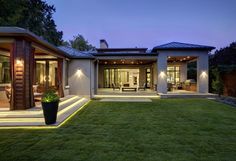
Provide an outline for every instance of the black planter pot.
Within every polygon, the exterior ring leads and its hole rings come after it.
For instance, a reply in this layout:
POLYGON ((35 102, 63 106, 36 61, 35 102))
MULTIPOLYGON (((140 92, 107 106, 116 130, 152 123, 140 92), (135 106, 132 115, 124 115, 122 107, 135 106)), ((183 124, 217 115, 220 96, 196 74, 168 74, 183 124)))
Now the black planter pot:
POLYGON ((45 120, 45 122, 47 125, 52 124, 54 124, 56 122, 57 116, 58 107, 59 101, 55 102, 42 102, 42 106, 45 120))

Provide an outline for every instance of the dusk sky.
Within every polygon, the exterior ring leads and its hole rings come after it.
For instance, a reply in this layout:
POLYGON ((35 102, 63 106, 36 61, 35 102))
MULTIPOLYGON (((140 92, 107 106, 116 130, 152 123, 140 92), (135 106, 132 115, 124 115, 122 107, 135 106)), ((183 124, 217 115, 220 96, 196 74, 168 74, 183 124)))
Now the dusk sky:
POLYGON ((72 39, 74 35, 81 34, 93 45, 99 48, 99 39, 106 39, 110 47, 147 47, 150 49, 157 45, 174 41, 199 44, 210 45, 220 48, 230 44, 231 42, 236 41, 236 0, 46 0, 50 4, 54 4, 56 8, 56 13, 54 13, 54 18, 58 29, 64 32, 63 38, 66 40, 72 39))

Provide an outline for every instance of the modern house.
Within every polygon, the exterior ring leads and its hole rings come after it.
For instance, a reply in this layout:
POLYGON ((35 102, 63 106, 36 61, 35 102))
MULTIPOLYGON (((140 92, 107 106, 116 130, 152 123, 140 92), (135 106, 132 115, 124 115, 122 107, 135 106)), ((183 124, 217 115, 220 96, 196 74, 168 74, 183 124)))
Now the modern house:
POLYGON ((62 97, 69 94, 78 95, 91 98, 98 93, 100 89, 106 89, 112 92, 115 91, 122 93, 128 92, 151 91, 157 94, 166 93, 180 90, 183 91, 189 91, 197 93, 208 93, 208 53, 215 47, 174 42, 157 46, 150 50, 146 48, 109 48, 108 43, 104 40, 100 40, 100 47, 94 51, 80 51, 65 46, 57 47, 51 44, 29 31, 18 27, 0 27, 0 101, 4 105, 9 104, 10 110, 20 110, 34 107, 35 103, 42 92, 49 88, 54 88, 58 93, 62 97), (196 79, 188 79, 187 68, 188 62, 196 62, 196 79))

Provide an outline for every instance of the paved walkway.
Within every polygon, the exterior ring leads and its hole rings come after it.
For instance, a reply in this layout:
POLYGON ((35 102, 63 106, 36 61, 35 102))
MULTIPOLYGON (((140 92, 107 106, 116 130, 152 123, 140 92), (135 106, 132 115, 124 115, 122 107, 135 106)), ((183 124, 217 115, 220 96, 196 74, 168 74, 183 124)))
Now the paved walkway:
POLYGON ((85 104, 89 103, 89 99, 85 98, 82 98, 78 96, 69 95, 71 96, 67 96, 64 98, 62 98, 59 104, 58 114, 57 118, 57 122, 54 124, 49 126, 45 125, 42 108, 41 107, 33 108, 27 110, 17 111, 11 111, 1 110, 0 113, 0 128, 7 127, 17 127, 15 128, 24 127, 32 127, 30 126, 37 127, 54 127, 54 128, 59 126, 72 115, 83 108, 85 104))
POLYGON ((99 101, 102 102, 152 102, 152 100, 148 98, 140 98, 128 97, 124 98, 120 97, 122 98, 104 98, 99 101))

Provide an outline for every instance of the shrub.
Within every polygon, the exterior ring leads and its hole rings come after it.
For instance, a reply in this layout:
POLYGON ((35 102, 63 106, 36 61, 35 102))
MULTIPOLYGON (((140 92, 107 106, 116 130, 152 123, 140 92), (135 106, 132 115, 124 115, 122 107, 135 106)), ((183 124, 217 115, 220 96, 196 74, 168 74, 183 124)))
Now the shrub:
POLYGON ((49 90, 45 91, 42 97, 42 101, 41 99, 42 102, 47 102, 47 103, 51 102, 55 102, 59 101, 59 97, 55 92, 54 90, 49 90))
POLYGON ((213 73, 214 79, 212 81, 212 88, 216 94, 217 93, 220 97, 223 93, 224 87, 222 79, 221 79, 219 70, 216 68, 212 70, 212 75, 213 73))

